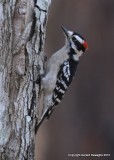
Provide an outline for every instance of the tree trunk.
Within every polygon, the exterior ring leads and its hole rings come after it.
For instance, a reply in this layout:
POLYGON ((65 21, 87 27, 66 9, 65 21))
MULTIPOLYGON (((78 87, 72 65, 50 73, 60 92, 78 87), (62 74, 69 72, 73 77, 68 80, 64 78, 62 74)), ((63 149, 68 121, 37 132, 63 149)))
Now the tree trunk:
POLYGON ((35 125, 37 125, 38 119, 39 102, 40 88, 40 84, 36 84, 35 81, 39 75, 43 73, 44 56, 43 52, 45 39, 47 18, 50 4, 51 4, 51 0, 1 0, 0 3, 0 160, 34 160, 35 136, 34 138, 35 129, 35 125))

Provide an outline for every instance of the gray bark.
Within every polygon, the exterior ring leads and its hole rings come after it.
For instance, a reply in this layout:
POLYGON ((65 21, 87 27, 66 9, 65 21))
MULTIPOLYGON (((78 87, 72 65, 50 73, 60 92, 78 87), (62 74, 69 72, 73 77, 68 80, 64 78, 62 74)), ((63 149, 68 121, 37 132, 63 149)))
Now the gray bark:
POLYGON ((40 89, 39 91, 40 86, 34 82, 39 75, 43 73, 44 56, 43 51, 44 47, 46 30, 46 26, 49 8, 52 0, 1 0, 0 3, 0 160, 34 160, 35 136, 35 126, 38 120, 39 101, 40 89))

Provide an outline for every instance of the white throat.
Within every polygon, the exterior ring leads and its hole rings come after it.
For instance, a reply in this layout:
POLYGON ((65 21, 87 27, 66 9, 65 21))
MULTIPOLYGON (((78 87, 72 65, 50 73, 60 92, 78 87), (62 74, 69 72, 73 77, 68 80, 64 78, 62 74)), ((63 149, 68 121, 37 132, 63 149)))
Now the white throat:
POLYGON ((80 56, 84 53, 81 51, 79 52, 78 50, 77 54, 73 55, 73 57, 75 61, 79 61, 80 56))

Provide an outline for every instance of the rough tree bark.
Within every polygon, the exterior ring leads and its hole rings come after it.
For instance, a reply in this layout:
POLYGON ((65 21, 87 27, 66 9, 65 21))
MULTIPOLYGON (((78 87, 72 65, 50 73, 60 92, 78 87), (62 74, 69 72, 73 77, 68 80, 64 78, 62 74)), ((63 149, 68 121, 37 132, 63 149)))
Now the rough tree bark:
POLYGON ((39 88, 40 86, 34 82, 37 78, 37 76, 43 72, 44 56, 43 52, 45 39, 47 18, 50 4, 51 4, 51 0, 0 0, 0 160, 34 160, 34 149, 35 145, 34 136, 35 124, 36 126, 38 120, 39 100, 39 96, 40 92, 39 88))

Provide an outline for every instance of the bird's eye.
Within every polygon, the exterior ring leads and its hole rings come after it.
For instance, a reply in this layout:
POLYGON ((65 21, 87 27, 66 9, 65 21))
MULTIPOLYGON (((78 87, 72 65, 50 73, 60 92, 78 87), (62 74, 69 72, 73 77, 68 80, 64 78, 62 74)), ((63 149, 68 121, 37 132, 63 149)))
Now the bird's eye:
POLYGON ((80 51, 80 50, 85 51, 85 48, 83 44, 79 41, 81 39, 79 39, 74 36, 73 35, 72 40, 74 43, 77 49, 80 51))
POLYGON ((78 40, 73 36, 72 39, 74 42, 78 40))

